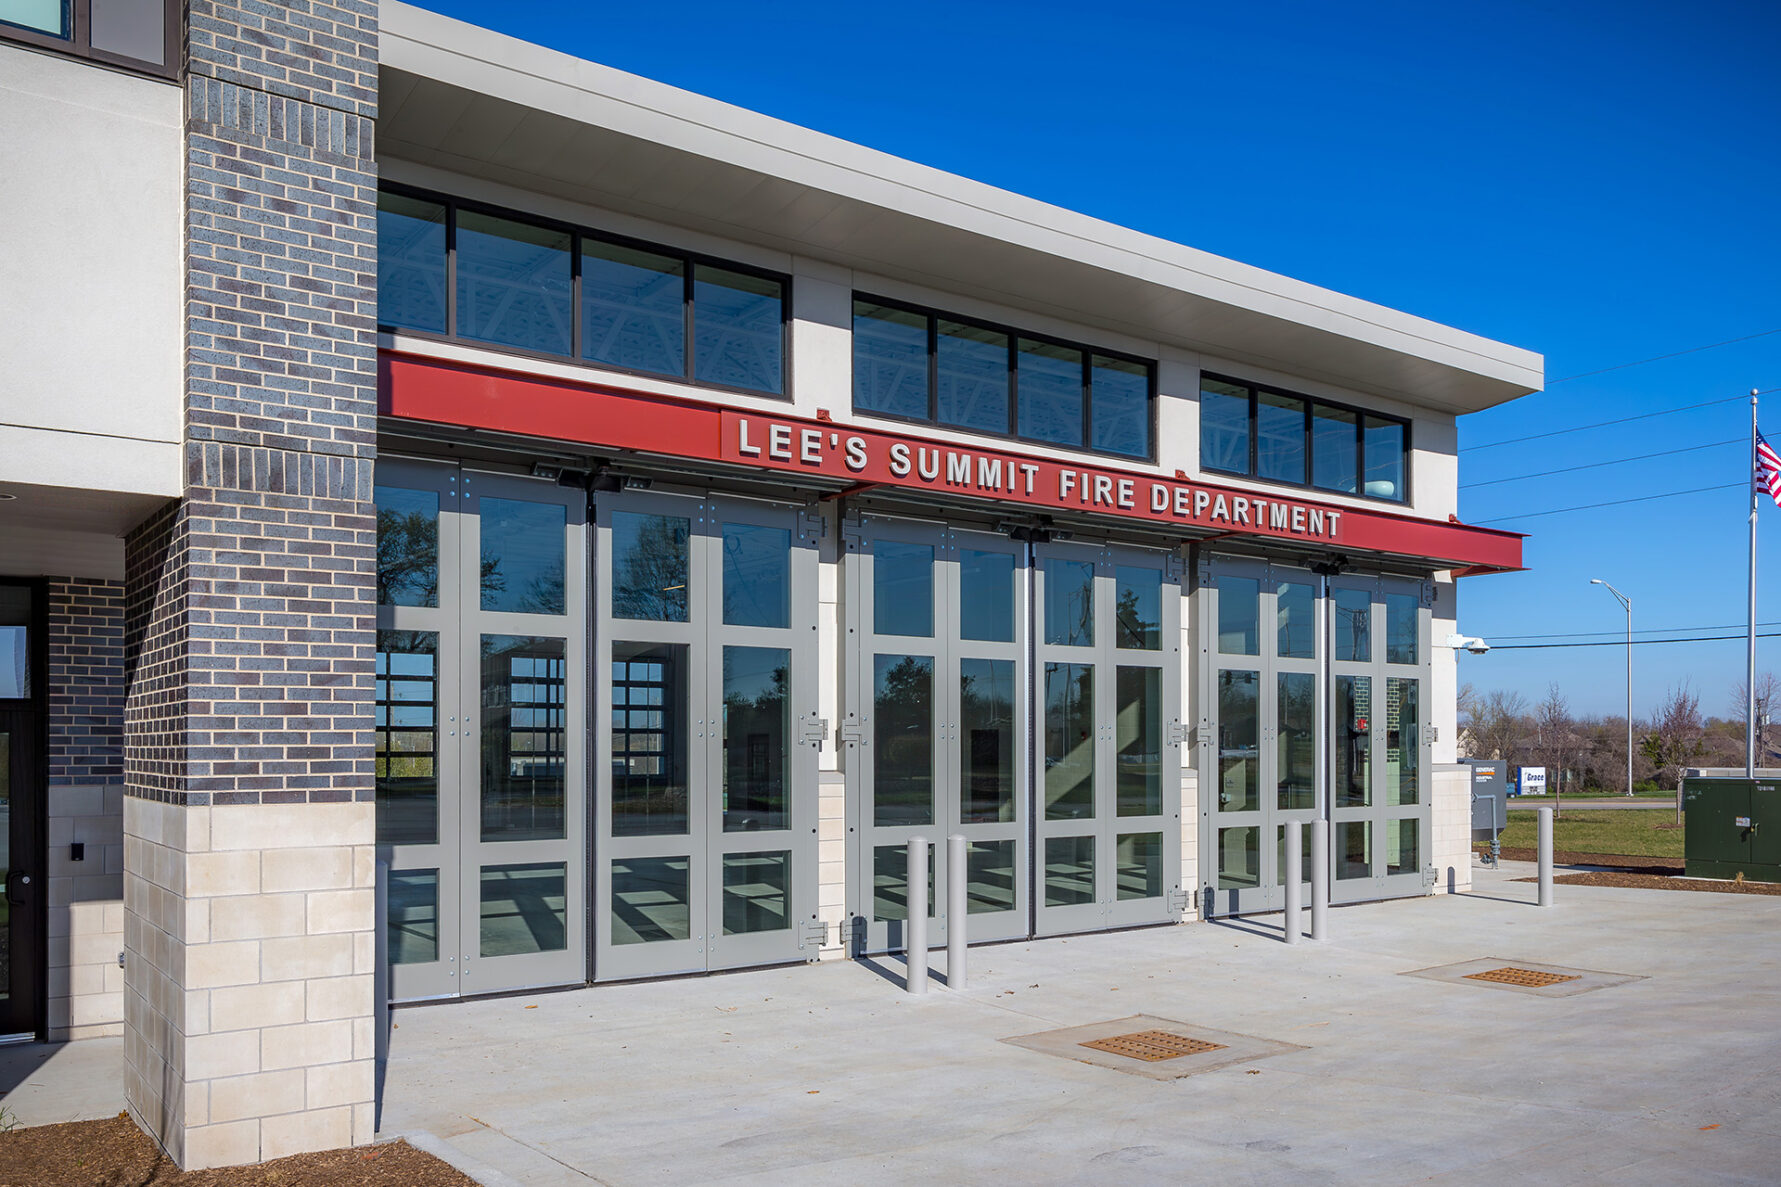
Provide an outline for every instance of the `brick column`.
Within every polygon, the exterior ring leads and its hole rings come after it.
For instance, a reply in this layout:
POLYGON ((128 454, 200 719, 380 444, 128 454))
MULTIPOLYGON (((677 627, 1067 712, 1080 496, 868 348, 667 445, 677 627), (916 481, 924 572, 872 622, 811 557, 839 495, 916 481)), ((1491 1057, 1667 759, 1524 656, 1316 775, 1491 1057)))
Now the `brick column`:
POLYGON ((376 425, 374 120, 376 87, 376 6, 344 0, 289 5, 248 0, 192 0, 188 11, 186 155, 186 470, 184 498, 133 531, 127 543, 127 691, 124 828, 126 1098, 132 1115, 187 1169, 241 1163, 370 1140, 372 1119, 374 513, 371 504, 376 425))

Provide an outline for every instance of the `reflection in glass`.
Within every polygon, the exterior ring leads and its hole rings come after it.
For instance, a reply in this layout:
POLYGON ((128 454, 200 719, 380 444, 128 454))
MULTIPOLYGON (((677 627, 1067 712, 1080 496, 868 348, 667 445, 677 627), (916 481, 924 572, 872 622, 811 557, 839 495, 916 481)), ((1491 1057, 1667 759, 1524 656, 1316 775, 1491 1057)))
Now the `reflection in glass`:
POLYGON ((1009 341, 1007 333, 942 318, 936 324, 937 409, 939 423, 999 434, 1009 432, 1009 341))
MULTIPOLYGON (((1304 823, 1301 828, 1301 846, 1300 861, 1301 881, 1308 884, 1311 878, 1312 842, 1312 829, 1309 823, 1304 823)), ((1275 885, 1280 886, 1285 885, 1286 867, 1285 827, 1275 827, 1276 847, 1276 874, 1275 885)))
MULTIPOLYGON (((881 920, 904 920, 908 918, 907 887, 907 845, 874 847, 874 918, 881 920)), ((927 913, 930 918, 934 916, 934 880, 935 874, 934 855, 930 850, 928 866, 927 913)))
POLYGON ((1252 826, 1218 829, 1218 889, 1248 889, 1261 886, 1260 861, 1260 828, 1252 826))
POLYGON ((33 694, 30 629, 32 617, 32 590, 26 586, 0 586, 0 699, 29 699, 33 694))
MULTIPOLYGON (((10 823, 13 801, 11 779, 12 762, 11 747, 11 732, 0 729, 0 808, 10 823)), ((11 960, 11 906, 6 896, 0 894, 0 956, 9 971, 11 960)), ((0 828, 0 879, 9 880, 12 872, 10 859, 11 843, 11 828, 0 828)), ((0 1002, 9 1000, 11 995, 11 978, 9 973, 0 978, 0 1002)))
POLYGON ((1412 665, 1418 663, 1419 620, 1420 599, 1415 595, 1386 593, 1385 597, 1386 617, 1386 663, 1412 665))
POLYGON ((634 620, 688 622, 690 521, 686 517, 615 511, 611 518, 612 590, 612 617, 634 620))
POLYGON ((456 222, 456 335, 547 354, 569 355, 571 348, 571 236, 568 232, 460 208, 456 222))
POLYGON ((1420 743, 1419 681, 1392 677, 1386 679, 1387 705, 1385 770, 1386 804, 1398 806, 1416 805, 1419 801, 1420 743))
POLYGON ((1277 586, 1276 606, 1277 628, 1277 655, 1281 658, 1314 658, 1316 633, 1314 616, 1315 602, 1313 586, 1305 583, 1283 582, 1277 586))
POLYGON ((1256 476, 1266 479, 1301 484, 1306 482, 1306 443, 1305 402, 1298 398, 1262 390, 1257 393, 1256 440, 1256 476))
POLYGON ((959 603, 960 638, 972 640, 1010 642, 1014 641, 1015 601, 1015 558, 1012 553, 960 549, 958 565, 960 580, 959 603))
POLYGON ((677 258, 585 237, 582 242, 582 354, 588 360, 629 370, 685 376, 686 322, 685 264, 677 258))
POLYGON ((438 959, 438 869, 420 870, 393 870, 389 872, 386 925, 389 959, 391 964, 417 964, 432 963, 438 959))
POLYGON ((377 842, 382 845, 436 843, 438 838, 438 674, 437 635, 434 631, 377 631, 374 762, 377 842))
POLYGON ((611 863, 611 908, 612 944, 619 945, 684 940, 690 938, 690 862, 686 856, 614 858, 611 863))
POLYGON ((378 602, 383 605, 437 607, 439 579, 438 544, 439 495, 435 492, 376 485, 374 491, 377 519, 377 562, 378 602))
POLYGON ((1276 737, 1277 807, 1283 810, 1311 808, 1315 802, 1315 678, 1312 673, 1277 673, 1276 737))
POLYGON ((1333 780, 1336 805, 1344 807, 1367 806, 1371 804, 1370 696, 1372 684, 1371 677, 1339 675, 1335 677, 1335 698, 1333 708, 1333 780))
POLYGON ((377 215, 377 318, 380 325, 438 333, 446 333, 446 208, 442 203, 379 191, 377 215))
POLYGON ((557 615, 564 613, 565 593, 566 508, 562 505, 483 497, 480 501, 481 577, 481 606, 482 610, 557 615))
POLYGON ((725 935, 744 934, 785 930, 791 926, 789 915, 790 851, 754 853, 725 854, 722 859, 723 930, 725 935))
POLYGON ((688 831, 688 644, 613 642, 611 668, 611 797, 612 831, 615 836, 682 835, 688 831))
POLYGON ((1094 792, 1095 760, 1094 664, 1046 663, 1044 675, 1044 713, 1045 819, 1091 819, 1095 814, 1094 792))
POLYGON ((1414 818, 1391 819, 1386 822, 1386 875, 1415 874, 1421 870, 1419 841, 1420 821, 1414 818))
POLYGON ((1162 789, 1161 670, 1154 667, 1121 667, 1117 668, 1117 713, 1115 729, 1116 763, 1116 814, 1120 816, 1156 815, 1162 813, 1162 789))
POLYGON ((1221 575, 1216 578, 1219 651, 1226 654, 1259 655, 1260 607, 1260 582, 1256 578, 1221 575))
POLYGON ((1052 907, 1088 904, 1095 901, 1095 838, 1091 836, 1051 837, 1045 839, 1045 906, 1052 907))
POLYGON ((1323 489, 1351 494, 1356 493, 1357 439, 1358 414, 1352 411, 1314 403, 1312 413, 1312 445, 1313 485, 1323 489))
POLYGON ((782 393, 784 380, 783 283, 778 281, 700 263, 694 266, 695 381, 775 394, 782 393))
POLYGON ((1094 563, 1089 561, 1072 561, 1049 557, 1043 563, 1045 602, 1045 643, 1087 647, 1094 645, 1094 563))
POLYGON ((788 649, 727 646, 723 647, 723 827, 726 832, 788 828, 787 770, 789 755, 788 649))
POLYGON ((930 414, 929 395, 927 315, 858 300, 854 301, 853 340, 854 408, 861 412, 875 412, 913 419, 927 419, 930 414))
POLYGON ((1150 452, 1150 384, 1148 367, 1141 363, 1094 354, 1092 358, 1091 390, 1092 448, 1139 458, 1149 457, 1150 452))
POLYGON ((484 958, 563 950, 566 946, 565 909, 566 867, 561 863, 531 863, 482 867, 480 890, 480 954, 484 958))
POLYGON ((967 914, 989 913, 1014 910, 1017 900, 1015 854, 1014 841, 970 842, 967 847, 967 914))
POLYGON ((1163 893, 1163 835, 1158 832, 1118 835, 1115 848, 1116 868, 1116 898, 1120 901, 1160 897, 1163 893))
POLYGON ((961 766, 961 823, 1005 822, 1014 820, 1014 660, 965 659, 959 660, 961 725, 959 753, 961 766))
POLYGON ((1115 582, 1116 604, 1115 608, 1116 646, 1124 649, 1161 650, 1162 572, 1156 569, 1121 565, 1116 567, 1115 582))
POLYGON ((880 538, 873 543, 873 581, 874 629, 877 634, 932 638, 934 605, 934 546, 927 544, 915 544, 880 538))
POLYGON ((1336 823, 1336 878, 1346 880, 1372 877, 1371 824, 1365 821, 1336 823))
POLYGON ((934 817, 933 658, 925 656, 876 655, 875 659, 874 732, 874 822, 879 826, 932 824, 934 817))
POLYGON ((1227 812, 1256 810, 1260 806, 1259 785, 1259 672, 1221 669, 1218 674, 1219 810, 1227 812))
POLYGON ((790 582, 791 534, 788 529, 747 524, 725 523, 722 530, 723 566, 722 572, 723 622, 728 625, 784 628, 790 625, 790 582))
POLYGON ((1370 632, 1372 599, 1369 591, 1337 588, 1333 592, 1335 618, 1334 627, 1334 658, 1339 661, 1371 662, 1373 657, 1370 632))
POLYGON ((484 634, 481 641, 481 835, 484 840, 514 841, 565 836, 566 717, 565 706, 565 641, 561 639, 484 634))
POLYGON ((1407 498, 1405 478, 1405 427, 1401 423, 1368 416, 1364 420, 1365 495, 1405 502, 1407 498))
POLYGON ((1250 473, 1250 413, 1248 389, 1205 378, 1201 382, 1200 407, 1201 439, 1201 468, 1241 474, 1250 473))
POLYGON ((1018 432, 1020 436, 1067 446, 1083 446, 1083 352, 1077 349, 1022 337, 1017 345, 1018 432))

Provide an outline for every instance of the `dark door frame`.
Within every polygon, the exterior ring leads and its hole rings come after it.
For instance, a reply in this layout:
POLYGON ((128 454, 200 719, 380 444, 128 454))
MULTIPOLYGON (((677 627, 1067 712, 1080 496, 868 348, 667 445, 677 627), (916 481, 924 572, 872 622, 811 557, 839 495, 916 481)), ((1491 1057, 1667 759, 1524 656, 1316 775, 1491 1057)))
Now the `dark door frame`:
POLYGON ((12 901, 10 998, 0 1003, 0 1036, 32 1034, 40 1041, 47 1041, 47 676, 47 588, 45 580, 0 577, 0 586, 28 588, 31 596, 29 631, 30 697, 19 699, 0 699, 0 727, 25 743, 11 750, 10 863, 3 890, 12 901))

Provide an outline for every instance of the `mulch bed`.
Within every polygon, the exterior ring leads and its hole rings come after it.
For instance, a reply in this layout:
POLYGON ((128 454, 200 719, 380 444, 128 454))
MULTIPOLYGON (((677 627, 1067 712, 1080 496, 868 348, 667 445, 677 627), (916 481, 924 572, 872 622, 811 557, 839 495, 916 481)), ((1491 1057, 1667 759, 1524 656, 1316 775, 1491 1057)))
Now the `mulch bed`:
POLYGON ((31 1127, 0 1133, 0 1187, 305 1187, 477 1187, 474 1181, 449 1165, 401 1141, 294 1156, 255 1165, 183 1173, 125 1113, 110 1119, 31 1127))
MULTIPOLYGON (((1555 850, 1553 856, 1554 863, 1560 865, 1585 865, 1611 868, 1617 870, 1661 874, 1681 875, 1684 871, 1683 865, 1673 858, 1602 854, 1555 850)), ((1505 860, 1533 862, 1539 860, 1536 849, 1503 847, 1501 857, 1505 860)), ((1487 847, 1479 852, 1488 852, 1487 847)))
MULTIPOLYGON (((1733 894, 1781 896, 1781 884, 1725 880, 1692 879, 1616 870, 1603 870, 1554 876, 1554 882, 1560 884, 1733 894)), ((1522 882, 1536 882, 1538 877, 1517 879, 1522 882)))

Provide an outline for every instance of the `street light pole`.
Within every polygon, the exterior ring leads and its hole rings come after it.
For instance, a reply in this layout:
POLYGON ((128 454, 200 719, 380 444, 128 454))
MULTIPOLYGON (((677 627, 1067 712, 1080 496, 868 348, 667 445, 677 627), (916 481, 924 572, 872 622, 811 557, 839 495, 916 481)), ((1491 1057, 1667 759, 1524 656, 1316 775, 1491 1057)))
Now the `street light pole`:
POLYGON ((1633 731, 1632 708, 1632 600, 1603 579, 1591 579, 1589 583, 1603 585, 1622 605, 1626 614, 1626 667, 1627 707, 1626 711, 1627 727, 1627 771, 1626 796, 1633 797, 1633 752, 1632 745, 1633 731))

